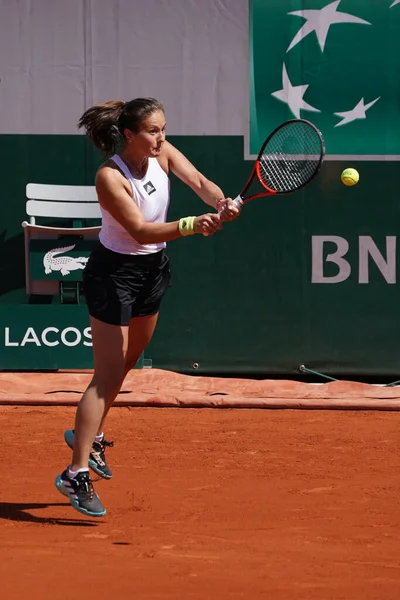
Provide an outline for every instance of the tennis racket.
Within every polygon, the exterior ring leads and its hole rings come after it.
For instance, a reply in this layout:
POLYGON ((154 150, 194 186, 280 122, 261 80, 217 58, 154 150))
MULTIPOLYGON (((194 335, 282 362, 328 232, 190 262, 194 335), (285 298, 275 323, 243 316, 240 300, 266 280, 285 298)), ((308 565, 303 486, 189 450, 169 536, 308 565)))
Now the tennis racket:
POLYGON ((321 133, 311 122, 301 119, 288 120, 280 125, 271 133, 262 146, 247 182, 239 195, 233 201, 237 208, 250 201, 261 197, 279 194, 285 194, 297 191, 311 182, 318 173, 322 165, 325 155, 325 144, 321 133))

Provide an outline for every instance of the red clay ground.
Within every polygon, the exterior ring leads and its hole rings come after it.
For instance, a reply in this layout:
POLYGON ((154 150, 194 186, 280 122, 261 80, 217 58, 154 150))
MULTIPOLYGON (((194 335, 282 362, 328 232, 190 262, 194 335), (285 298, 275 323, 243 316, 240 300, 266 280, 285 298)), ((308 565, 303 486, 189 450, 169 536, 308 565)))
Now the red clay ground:
POLYGON ((107 451, 115 478, 95 484, 109 514, 98 520, 89 519, 74 511, 52 484, 56 475, 67 463, 71 454, 63 441, 63 428, 72 427, 75 407, 20 407, 0 406, 1 445, 0 542, 1 600, 68 600, 78 597, 148 600, 268 599, 279 600, 397 600, 400 596, 400 469, 399 442, 400 414, 396 412, 372 412, 283 410, 136 408, 116 407, 110 411, 107 435, 116 445, 107 451))

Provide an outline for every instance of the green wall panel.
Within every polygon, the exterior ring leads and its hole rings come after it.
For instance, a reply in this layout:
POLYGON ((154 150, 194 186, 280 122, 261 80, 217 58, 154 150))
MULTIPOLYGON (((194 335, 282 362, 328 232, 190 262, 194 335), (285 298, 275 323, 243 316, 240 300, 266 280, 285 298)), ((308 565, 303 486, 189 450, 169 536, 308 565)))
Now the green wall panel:
MULTIPOLYGON (((398 305, 397 229, 399 220, 398 162, 341 162, 326 162, 319 177, 306 189, 289 196, 258 200, 245 206, 239 219, 212 237, 193 236, 169 243, 167 251, 171 259, 172 281, 164 300, 157 330, 145 354, 155 367, 185 372, 272 375, 296 374, 301 363, 335 375, 392 375, 400 371, 398 305), (312 255, 312 239, 325 238, 319 259, 324 279, 337 276, 340 270, 337 264, 326 260, 337 250, 337 241, 349 246, 342 258, 347 264, 348 277, 339 282, 311 282, 319 258, 312 255), (353 188, 345 188, 340 181, 340 171, 349 165, 360 171, 360 184, 353 188), (333 236, 336 242, 326 241, 333 236)), ((20 156, 4 174, 5 201, 1 205, 0 270, 0 368, 38 368, 38 358, 58 368, 86 368, 92 350, 81 343, 62 354, 58 349, 29 342, 23 346, 5 346, 5 328, 9 326, 13 341, 21 340, 28 327, 81 327, 88 321, 85 307, 60 306, 57 298, 27 298, 25 293, 23 232, 20 223, 25 217, 25 187, 27 182, 92 184, 99 157, 80 136, 0 136, 4 162, 10 156, 20 156)), ((226 195, 234 196, 239 192, 251 168, 251 162, 244 160, 244 142, 242 137, 204 137, 169 138, 208 177, 220 184, 226 195)), ((169 219, 208 211, 195 194, 172 175, 172 194, 169 219)))

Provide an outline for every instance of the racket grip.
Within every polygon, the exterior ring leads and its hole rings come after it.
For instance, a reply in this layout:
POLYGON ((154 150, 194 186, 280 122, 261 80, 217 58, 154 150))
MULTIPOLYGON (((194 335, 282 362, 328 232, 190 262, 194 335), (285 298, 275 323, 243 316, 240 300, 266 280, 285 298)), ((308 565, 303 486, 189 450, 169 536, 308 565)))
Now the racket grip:
POLYGON ((236 208, 240 208, 242 206, 243 202, 243 200, 241 196, 239 194, 237 197, 233 199, 233 202, 236 208))
POLYGON ((241 196, 239 194, 237 197, 232 200, 232 201, 235 206, 235 207, 239 209, 243 203, 243 200, 241 196))
MULTIPOLYGON (((236 208, 240 208, 243 203, 243 200, 241 196, 239 195, 234 199, 232 201, 236 208)), ((208 235, 210 234, 206 233, 201 234, 206 237, 208 237, 208 235)))

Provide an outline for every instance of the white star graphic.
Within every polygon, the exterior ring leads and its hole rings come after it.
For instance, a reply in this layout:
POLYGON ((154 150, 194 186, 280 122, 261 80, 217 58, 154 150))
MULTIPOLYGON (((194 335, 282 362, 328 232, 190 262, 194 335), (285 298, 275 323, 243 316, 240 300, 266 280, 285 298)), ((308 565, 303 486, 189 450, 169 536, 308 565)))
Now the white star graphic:
POLYGON ((391 4, 390 8, 391 8, 400 3, 400 0, 396 0, 391 4))
POLYGON ((378 98, 366 105, 364 103, 364 98, 362 98, 356 106, 350 111, 338 113, 333 113, 337 116, 342 117, 342 121, 336 124, 335 127, 345 125, 357 119, 366 119, 366 111, 370 109, 380 98, 379 96, 378 98))
POLYGON ((271 95, 287 104, 295 117, 300 119, 300 110, 306 110, 316 112, 322 112, 304 101, 303 97, 309 85, 292 86, 288 76, 285 64, 283 64, 282 81, 283 89, 272 93, 271 95))
MULTIPOLYGON (((330 26, 334 24, 343 23, 350 23, 365 24, 372 25, 369 22, 350 14, 342 12, 336 12, 341 0, 336 0, 321 9, 293 11, 287 14, 303 17, 307 21, 295 36, 287 50, 288 52, 303 39, 308 35, 315 31, 320 47, 323 53, 330 26)), ((395 1, 400 3, 400 0, 395 1)))

